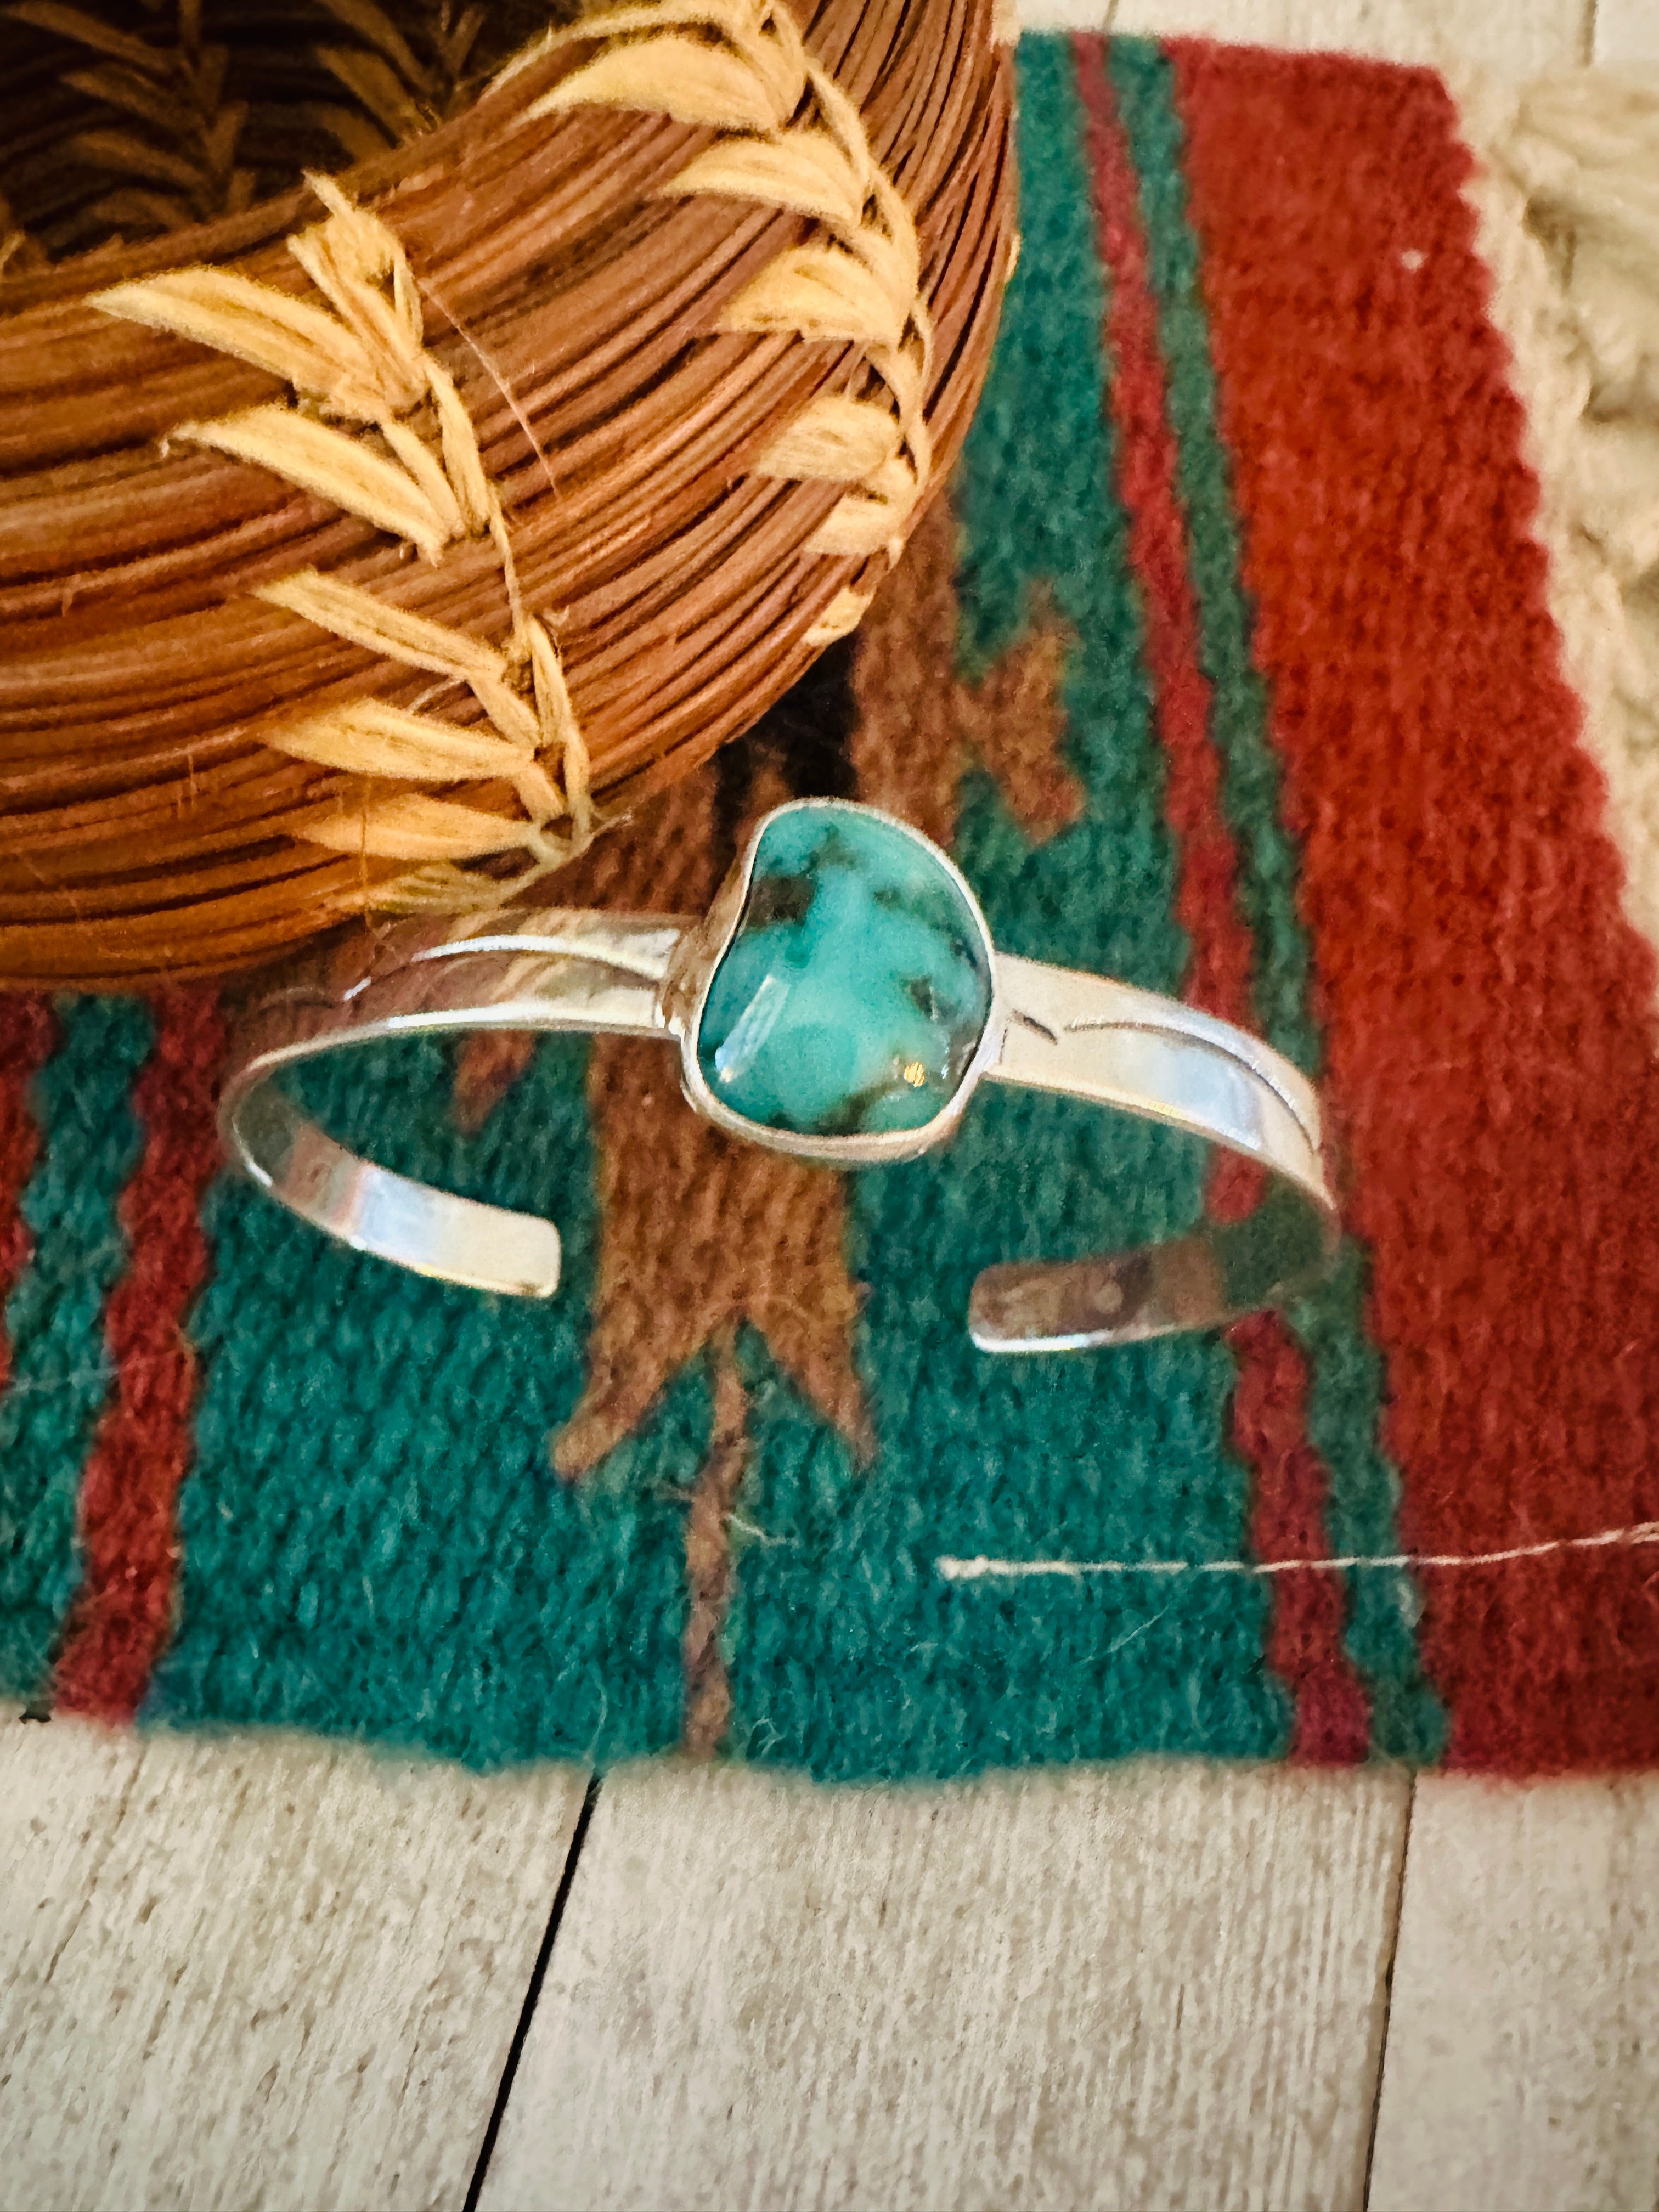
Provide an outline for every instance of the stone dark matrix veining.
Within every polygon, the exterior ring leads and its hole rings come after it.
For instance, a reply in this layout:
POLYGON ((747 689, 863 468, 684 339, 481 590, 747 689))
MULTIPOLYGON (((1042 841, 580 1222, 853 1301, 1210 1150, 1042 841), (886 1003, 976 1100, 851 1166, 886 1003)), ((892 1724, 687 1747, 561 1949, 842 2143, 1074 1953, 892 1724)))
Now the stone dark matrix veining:
POLYGON ((714 975, 697 1030, 697 1058, 710 1090, 729 1109, 765 1127, 811 1135, 841 1136, 921 1129, 945 1111, 958 1093, 988 1020, 993 997, 989 963, 978 920, 947 869, 902 827, 869 812, 808 803, 782 812, 762 830, 742 921, 714 975))

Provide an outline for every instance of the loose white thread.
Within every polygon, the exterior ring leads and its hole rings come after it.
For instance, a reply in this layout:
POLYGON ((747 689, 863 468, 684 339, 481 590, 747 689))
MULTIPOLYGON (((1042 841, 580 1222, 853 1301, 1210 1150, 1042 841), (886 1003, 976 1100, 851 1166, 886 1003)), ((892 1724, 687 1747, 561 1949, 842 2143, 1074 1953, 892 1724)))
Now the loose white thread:
POLYGON ((1355 1570, 1467 1569, 1537 1558, 1569 1551, 1659 1544, 1659 1521, 1479 1553, 1358 1555, 1273 1561, 1153 1559, 1084 1561, 939 1557, 934 1564, 942 1579, 953 1582, 1045 1577, 1081 1578, 1092 1576, 1212 1574, 1264 1577, 1301 1571, 1332 1572, 1355 1570))

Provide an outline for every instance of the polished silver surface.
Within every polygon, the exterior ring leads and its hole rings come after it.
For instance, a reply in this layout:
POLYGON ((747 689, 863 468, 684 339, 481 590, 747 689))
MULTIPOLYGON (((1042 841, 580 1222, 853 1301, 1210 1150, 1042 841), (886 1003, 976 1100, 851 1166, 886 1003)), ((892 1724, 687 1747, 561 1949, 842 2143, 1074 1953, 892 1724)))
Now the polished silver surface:
MULTIPOLYGON (((702 921, 584 910, 515 912, 393 926, 312 955, 243 1012, 234 1037, 220 1119, 231 1158, 270 1195, 331 1236, 418 1272, 496 1293, 549 1297, 559 1285, 560 1237, 552 1223, 429 1188, 352 1154, 307 1121, 278 1085, 283 1069, 319 1054, 411 1034, 499 1029, 653 1036, 680 1049, 684 1087, 696 1110, 712 1111, 694 1051, 696 1015, 741 908, 748 854, 702 921)), ((910 1152, 947 1140, 980 1078, 1057 1092, 1177 1127, 1247 1158, 1267 1172, 1270 1197, 1243 1223, 1205 1222, 1159 1246, 1073 1261, 1015 1261, 986 1270, 974 1286, 968 1323, 975 1343, 991 1352, 1075 1351, 1213 1325, 1299 1293, 1322 1273, 1338 1240, 1337 1215, 1322 1164, 1318 1100, 1310 1085, 1282 1058, 1243 1032, 1169 1000, 1103 978, 994 953, 992 1016, 970 1071, 950 1110, 903 1146, 910 1152)), ((865 1137, 815 1139, 760 1128, 720 1110, 712 1115, 755 1142, 842 1168, 893 1155, 892 1145, 865 1137)))
POLYGON ((270 1195, 340 1241, 420 1272, 485 1291, 545 1297, 558 1289, 562 1248, 554 1224, 429 1188, 352 1154, 306 1121, 274 1081, 284 1068, 323 1053, 413 1034, 490 1028, 666 1036, 660 1000, 670 960, 688 933, 682 921, 574 911, 471 916, 459 921, 397 925, 375 938, 347 941, 309 959, 244 1012, 234 1036, 219 1119, 231 1158, 270 1195))
POLYGON ((1295 1205, 1287 1223, 1284 1206, 1264 1206, 1247 1223, 1199 1224, 1190 1233, 1146 1249, 1069 1262, 1012 1262, 983 1271, 972 1291, 968 1326, 981 1349, 1002 1352, 1079 1350, 1213 1325, 1295 1295, 1322 1273, 1339 1237, 1338 1220, 1322 1159, 1320 1110, 1315 1089, 1288 1062, 1249 1035, 1177 1002, 1107 979, 1000 954, 998 980, 1008 1017, 992 1079, 1083 1098, 1181 1128, 1245 1157, 1266 1170, 1295 1205), (1289 1248, 1291 1265, 1273 1267, 1274 1248, 1289 1248), (1231 1286, 1247 1281, 1258 1293, 1239 1297, 1231 1286))

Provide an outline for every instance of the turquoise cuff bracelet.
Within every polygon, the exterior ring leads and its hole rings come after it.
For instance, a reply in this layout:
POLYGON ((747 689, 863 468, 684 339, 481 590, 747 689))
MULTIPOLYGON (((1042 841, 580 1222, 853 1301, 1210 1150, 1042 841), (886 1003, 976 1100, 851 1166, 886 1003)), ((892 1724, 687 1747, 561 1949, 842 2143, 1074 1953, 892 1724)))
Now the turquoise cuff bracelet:
POLYGON ((331 1236, 404 1266, 489 1291, 544 1297, 557 1290, 561 1246, 553 1224, 415 1183, 345 1150, 308 1121, 273 1078, 319 1054, 396 1036, 487 1028, 647 1035, 678 1045, 689 1104, 735 1136, 821 1164, 848 1169, 914 1157, 949 1141, 981 1079, 1057 1091, 1185 1128, 1266 1170, 1266 1197, 1243 1222, 1202 1221, 1184 1235, 1143 1249, 1064 1261, 1014 1261, 984 1271, 973 1289, 968 1323, 987 1352, 1075 1351, 1217 1324, 1305 1289, 1329 1263, 1339 1227, 1322 1157, 1318 1098, 1304 1078, 1278 1054, 1232 1026, 1130 986, 999 953, 969 886, 948 857, 908 825, 854 802, 805 799, 766 816, 702 921, 584 910, 512 911, 403 925, 313 954, 246 1009, 236 1029, 220 1118, 231 1158, 272 1196, 331 1236))

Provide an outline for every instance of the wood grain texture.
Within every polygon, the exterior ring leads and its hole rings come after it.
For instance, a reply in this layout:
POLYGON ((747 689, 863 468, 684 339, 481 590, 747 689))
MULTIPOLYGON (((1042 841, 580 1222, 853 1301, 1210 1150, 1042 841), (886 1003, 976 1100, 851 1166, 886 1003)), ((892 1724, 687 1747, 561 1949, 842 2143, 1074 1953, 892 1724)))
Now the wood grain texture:
POLYGON ((459 2206, 477 2157, 580 1804, 582 1778, 567 1768, 490 1778, 288 1738, 192 1739, 112 1734, 85 1722, 19 1726, 11 1711, 0 1735, 0 2124, 7 2212, 140 2212, 140 2208, 272 2208, 274 2212, 459 2206))
MULTIPOLYGON (((1393 60, 1433 64, 1449 55, 1473 61, 1506 76, 1519 76, 1586 58, 1589 0, 1120 0, 1110 21, 1117 32, 1158 36, 1205 36, 1227 41, 1309 50, 1342 50, 1393 60)), ((1018 0, 1021 24, 1030 29, 1099 29, 1108 16, 1107 0, 1018 0)), ((1637 10, 1651 6, 1653 0, 1624 0, 1637 10)))
POLYGON ((1650 2212, 1659 2198, 1659 1778, 1497 1786, 1463 1778, 1424 1777, 1418 1783, 1404 1890, 1370 2202, 1370 2212, 1422 2212, 1425 2205, 1455 2205, 1461 2212, 1650 2212))
POLYGON ((1603 67, 1616 68, 1622 64, 1638 64, 1651 67, 1659 65, 1659 0, 1594 0, 1593 58, 1603 67))
POLYGON ((827 1790, 743 1769, 633 1768, 605 1782, 482 2197, 483 2212, 842 2208, 996 2208, 1266 2205, 1335 2212, 1360 2204, 1407 1784, 1400 1773, 1237 1770, 1145 1764, 941 1790, 827 1790))

